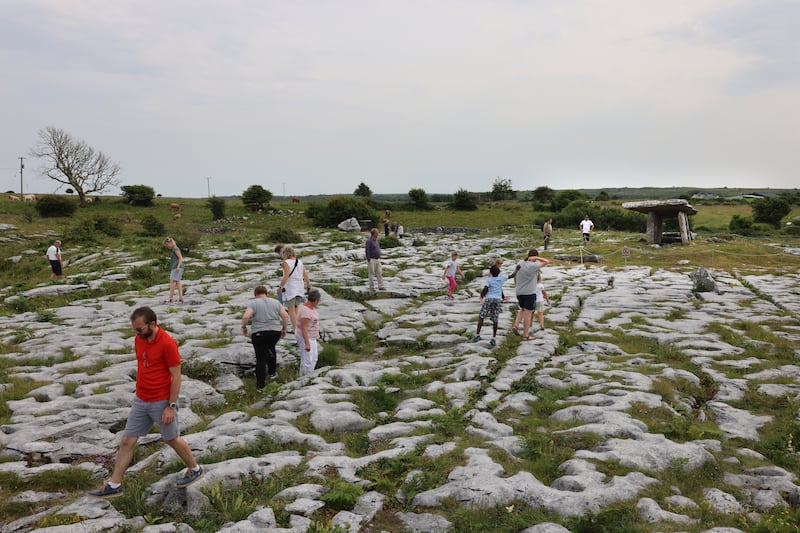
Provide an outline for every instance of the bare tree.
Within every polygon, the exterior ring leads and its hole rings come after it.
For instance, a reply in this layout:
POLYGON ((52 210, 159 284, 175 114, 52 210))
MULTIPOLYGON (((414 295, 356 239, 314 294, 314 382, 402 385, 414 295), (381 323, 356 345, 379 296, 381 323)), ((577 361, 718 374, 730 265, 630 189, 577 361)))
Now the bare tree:
POLYGON ((81 206, 87 204, 87 195, 103 191, 112 186, 116 186, 121 182, 117 177, 120 171, 119 165, 113 162, 102 152, 96 151, 82 140, 76 139, 68 133, 61 129, 53 127, 48 127, 39 131, 39 140, 36 145, 31 151, 31 156, 45 159, 45 165, 41 171, 42 175, 64 185, 69 185, 78 195, 81 206))

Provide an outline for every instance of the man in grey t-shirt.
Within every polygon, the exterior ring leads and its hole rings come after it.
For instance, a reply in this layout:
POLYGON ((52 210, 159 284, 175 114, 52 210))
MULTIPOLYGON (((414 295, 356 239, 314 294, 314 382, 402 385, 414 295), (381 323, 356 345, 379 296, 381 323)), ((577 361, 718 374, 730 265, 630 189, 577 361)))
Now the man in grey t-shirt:
POLYGON ((539 272, 543 266, 549 264, 549 260, 538 256, 538 250, 532 248, 528 253, 526 259, 518 264, 514 273, 509 276, 509 279, 515 278, 516 284, 516 293, 520 309, 520 313, 523 324, 523 340, 531 340, 532 338, 529 334, 536 298, 536 285, 539 272))

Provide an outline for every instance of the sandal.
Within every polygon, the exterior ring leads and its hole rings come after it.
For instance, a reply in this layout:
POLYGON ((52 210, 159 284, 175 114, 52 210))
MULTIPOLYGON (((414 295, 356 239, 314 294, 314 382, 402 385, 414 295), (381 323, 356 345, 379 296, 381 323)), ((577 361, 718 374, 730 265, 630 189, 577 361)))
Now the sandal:
POLYGON ((529 341, 534 340, 534 337, 529 335, 522 338, 522 341, 529 341))
POLYGON ((517 327, 512 327, 512 333, 517 336, 521 336, 521 335, 517 327))
POLYGON ((171 299, 167 299, 163 300, 163 303, 173 303, 173 300, 171 299))

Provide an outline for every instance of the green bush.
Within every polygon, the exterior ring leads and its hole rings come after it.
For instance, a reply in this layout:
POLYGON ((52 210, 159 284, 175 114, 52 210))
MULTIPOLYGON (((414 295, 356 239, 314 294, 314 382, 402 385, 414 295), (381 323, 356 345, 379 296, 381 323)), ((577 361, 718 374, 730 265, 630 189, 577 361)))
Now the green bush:
POLYGON ((776 197, 774 198, 766 198, 757 200, 752 204, 753 216, 753 221, 769 224, 779 229, 782 218, 790 213, 791 209, 791 204, 784 198, 776 197))
POLYGON ((252 185, 242 193, 241 198, 245 206, 256 206, 258 210, 263 210, 273 198, 273 194, 269 191, 265 189, 260 185, 252 185))
POLYGON ((284 243, 296 243, 302 240, 298 234, 288 227, 279 227, 281 228, 276 228, 270 231, 267 236, 267 240, 271 242, 284 243))
POLYGON ((195 229, 183 228, 174 231, 172 236, 184 256, 191 254, 192 250, 196 249, 200 242, 203 234, 199 231, 195 229))
POLYGON ((363 494, 364 489, 359 485, 355 485, 340 479, 336 479, 331 485, 330 489, 319 498, 330 508, 336 510, 348 510, 354 507, 358 498, 363 494))
POLYGON ((164 224, 152 215, 146 215, 141 219, 141 223, 143 230, 143 235, 151 237, 159 236, 165 234, 165 228, 164 224))
POLYGON ((456 210, 476 210, 478 207, 477 195, 461 188, 454 194, 452 203, 451 204, 452 208, 456 210))
POLYGON ((339 361, 339 351, 335 347, 330 345, 326 345, 320 352, 318 356, 318 367, 333 366, 337 366, 339 361))
POLYGON ((212 211, 212 215, 215 220, 220 220, 225 218, 225 203, 223 199, 214 197, 208 199, 206 206, 212 211))
POLYGON ((408 191, 408 195, 410 199, 410 203, 412 208, 416 210, 428 210, 432 209, 428 196, 424 189, 418 188, 413 188, 408 191))
POLYGON ((96 243, 97 239, 96 240, 95 224, 93 220, 89 219, 82 219, 70 227, 69 231, 70 239, 71 241, 85 244, 91 244, 96 243))
POLYGON ((41 217, 54 217, 71 216, 76 210, 78 206, 77 202, 67 197, 52 195, 48 195, 40 198, 36 203, 35 207, 41 217))
POLYGON ((338 196, 333 198, 326 204, 311 204, 305 211, 306 216, 312 219, 317 226, 324 227, 335 227, 344 220, 353 217, 357 219, 368 219, 375 220, 376 216, 369 204, 361 198, 338 196))
POLYGON ((415 238, 412 242, 412 246, 417 247, 422 247, 426 245, 426 243, 425 241, 421 239, 415 238))
POLYGON ((753 221, 752 217, 747 216, 733 215, 729 223, 729 230, 730 232, 745 236, 752 235, 753 231, 753 221))
POLYGON ((106 216, 99 216, 94 218, 94 228, 99 231, 110 237, 121 237, 123 230, 120 224, 106 216))
POLYGON ((781 233, 785 235, 794 236, 800 236, 800 225, 793 224, 785 226, 781 229, 781 233))
POLYGON ((392 235, 386 236, 380 239, 380 247, 386 249, 400 247, 402 247, 402 243, 400 239, 392 235))
POLYGON ((129 205, 140 206, 151 206, 155 195, 154 189, 152 187, 145 185, 128 185, 121 187, 121 195, 129 205))

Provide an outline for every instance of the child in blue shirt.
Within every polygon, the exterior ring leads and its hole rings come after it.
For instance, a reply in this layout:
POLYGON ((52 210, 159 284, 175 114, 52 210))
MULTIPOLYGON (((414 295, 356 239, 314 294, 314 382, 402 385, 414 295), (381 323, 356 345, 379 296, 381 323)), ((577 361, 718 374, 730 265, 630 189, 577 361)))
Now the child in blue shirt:
POLYGON ((483 325, 484 318, 489 314, 493 325, 493 335, 490 341, 491 346, 496 346, 496 339, 500 306, 502 301, 502 287, 504 282, 507 281, 508 277, 500 274, 500 269, 497 265, 493 265, 490 269, 490 275, 486 280, 485 285, 480 295, 482 304, 477 325, 476 335, 472 339, 472 343, 481 340, 480 332, 483 325))

